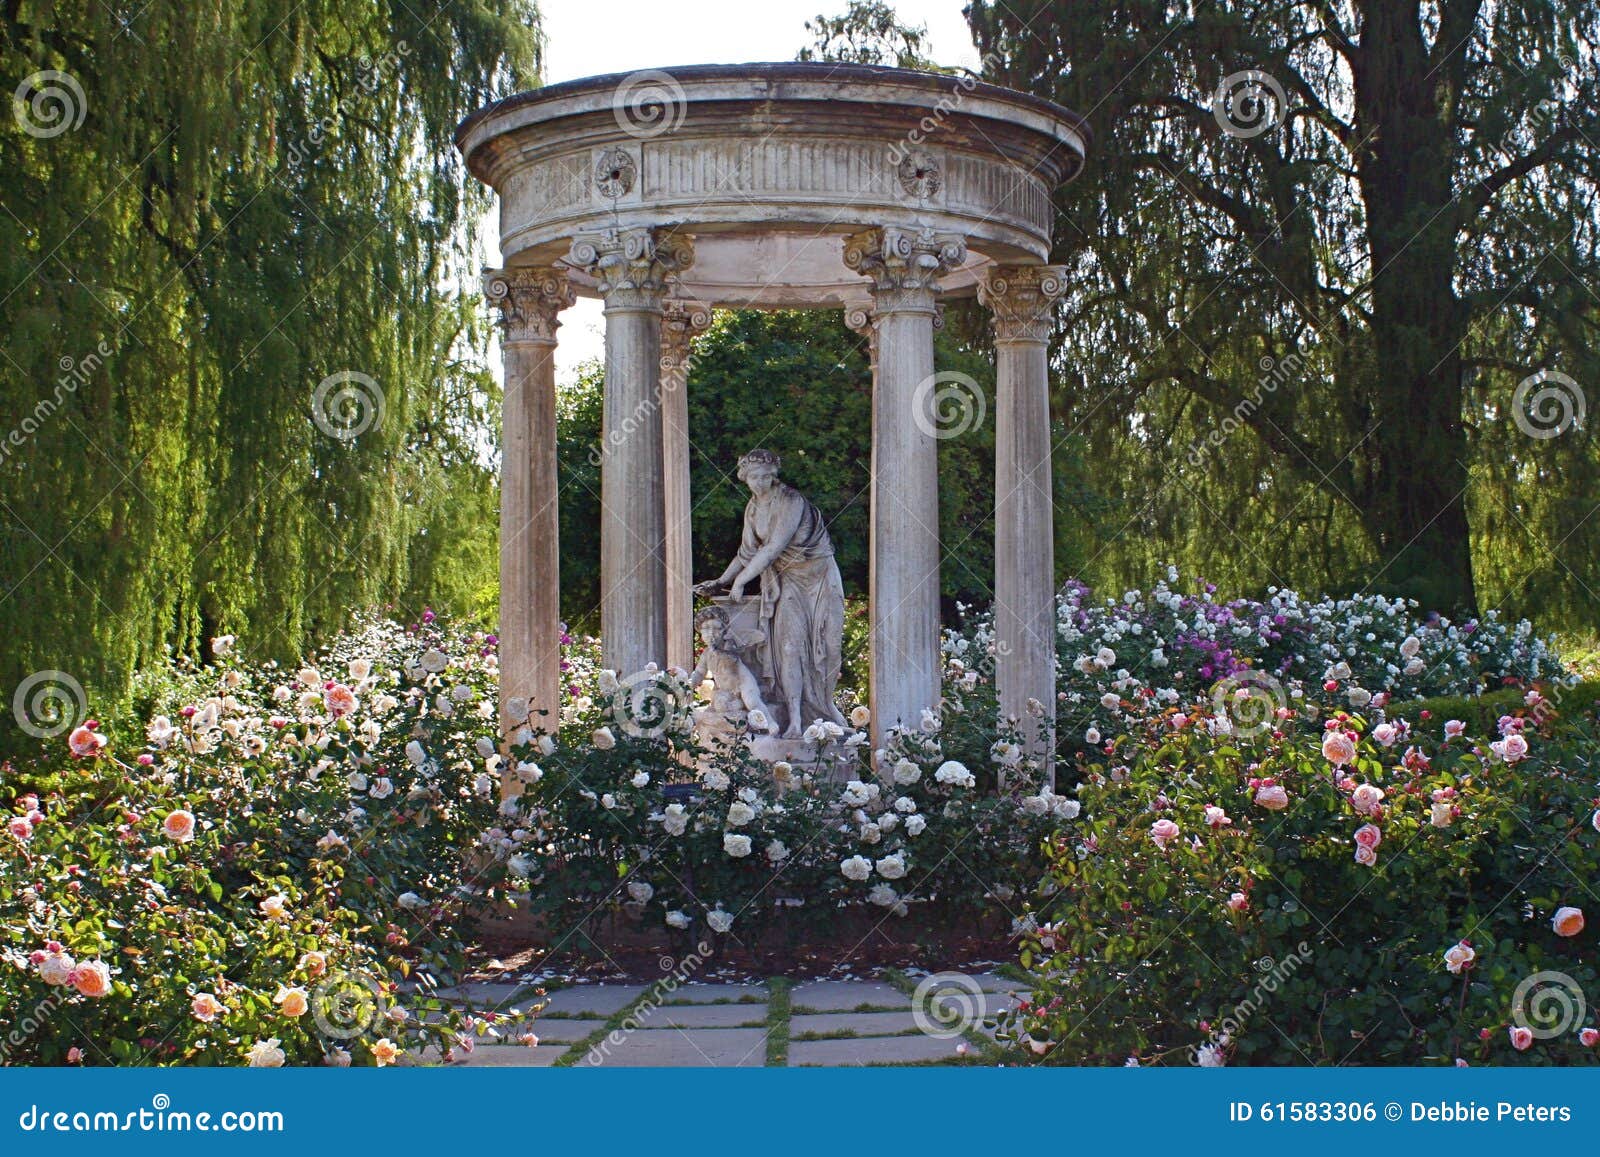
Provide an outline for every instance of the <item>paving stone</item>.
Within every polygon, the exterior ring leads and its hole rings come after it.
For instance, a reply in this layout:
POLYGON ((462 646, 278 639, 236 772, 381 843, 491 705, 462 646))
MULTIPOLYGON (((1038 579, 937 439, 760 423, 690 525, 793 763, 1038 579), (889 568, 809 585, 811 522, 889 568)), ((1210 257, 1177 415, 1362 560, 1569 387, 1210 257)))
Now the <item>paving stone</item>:
POLYGON ((796 1015, 791 1017, 791 1038, 807 1033, 824 1034, 848 1031, 862 1037, 887 1036, 916 1030, 918 1026, 911 1010, 904 1011, 863 1013, 847 1012, 796 1015))
POLYGON ((768 1010, 765 1004, 741 1004, 700 1004, 677 1006, 659 1006, 645 1011, 639 1018, 641 1025, 648 1029, 674 1028, 728 1028, 746 1026, 765 1026, 768 1010))
POLYGON ((789 1065, 793 1067, 814 1066, 856 1066, 878 1064, 906 1064, 955 1059, 961 1039, 941 1039, 919 1034, 910 1036, 808 1041, 792 1041, 789 1047, 789 1065))
POLYGON ((670 991, 663 990, 660 997, 663 1001, 673 1003, 706 1003, 727 1001, 753 1003, 765 1003, 769 994, 765 985, 720 983, 691 983, 681 985, 670 991))
POLYGON ((1000 974, 992 973, 977 974, 973 977, 983 991, 991 993, 1025 993, 1030 990, 1031 985, 1000 974))
POLYGON ((480 1034, 476 1039, 479 1046, 499 1047, 503 1045, 509 1047, 515 1044, 515 1037, 529 1031, 533 1032, 543 1044, 565 1044, 584 1039, 604 1025, 606 1020, 595 1018, 574 1019, 537 1017, 532 1023, 509 1027, 498 1036, 480 1034))
POLYGON ((480 1010, 493 1010, 513 1005, 523 1007, 536 1001, 535 986, 512 983, 478 982, 441 990, 438 995, 443 999, 456 1003, 469 1004, 480 1010))
POLYGON ((849 1011, 865 1005, 893 1009, 906 1009, 910 1007, 910 998, 894 986, 881 982, 857 981, 820 981, 797 985, 791 992, 791 1006, 826 1011, 849 1011))
POLYGON ((637 998, 645 990, 643 985, 605 984, 574 986, 551 993, 539 1019, 546 1019, 553 1013, 569 1016, 586 1015, 607 1018, 637 998))
POLYGON ((763 1067, 766 1059, 766 1030, 739 1028, 686 1030, 668 1028, 619 1032, 615 1041, 609 1036, 577 1062, 578 1066, 621 1067, 659 1066, 664 1067, 763 1067))
POLYGON ((569 1050, 563 1044, 549 1045, 541 1043, 537 1048, 518 1045, 508 1045, 480 1046, 464 1057, 460 1057, 449 1067, 458 1068, 465 1067, 486 1068, 509 1067, 549 1067, 569 1050))

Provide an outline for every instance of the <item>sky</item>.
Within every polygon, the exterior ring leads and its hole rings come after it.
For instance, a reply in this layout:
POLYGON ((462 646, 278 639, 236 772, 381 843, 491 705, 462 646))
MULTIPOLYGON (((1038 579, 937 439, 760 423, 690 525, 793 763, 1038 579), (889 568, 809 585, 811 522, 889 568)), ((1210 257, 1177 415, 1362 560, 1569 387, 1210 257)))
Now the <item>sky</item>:
MULTIPOLYGON (((803 25, 820 14, 833 18, 846 10, 849 0, 692 0, 674 5, 657 0, 541 0, 546 43, 545 80, 550 84, 596 74, 670 68, 676 65, 790 60, 812 39, 803 25)), ((979 58, 961 11, 967 0, 890 0, 902 24, 926 26, 929 34, 928 55, 942 65, 976 68, 979 58)), ((580 362, 603 356, 603 321, 598 300, 580 298, 578 304, 564 313, 556 355, 558 383, 569 382, 580 362)))

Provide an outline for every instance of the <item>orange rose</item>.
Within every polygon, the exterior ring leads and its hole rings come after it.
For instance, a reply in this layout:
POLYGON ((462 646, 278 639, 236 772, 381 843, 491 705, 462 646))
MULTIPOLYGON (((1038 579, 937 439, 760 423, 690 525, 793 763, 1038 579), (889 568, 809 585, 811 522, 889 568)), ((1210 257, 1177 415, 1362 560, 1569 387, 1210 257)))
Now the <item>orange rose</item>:
POLYGON ((1557 935, 1565 937, 1572 937, 1577 935, 1585 928, 1585 919, 1581 909, 1574 907, 1562 907, 1557 910, 1552 920, 1552 926, 1557 935))
POLYGON ((163 833, 174 842, 185 843, 193 838, 196 825, 196 819, 193 813, 187 810, 180 809, 172 812, 164 820, 162 824, 163 833))
POLYGON ((71 974, 71 983, 80 994, 92 998, 100 998, 109 994, 111 987, 111 975, 109 967, 101 961, 91 961, 79 965, 71 974))

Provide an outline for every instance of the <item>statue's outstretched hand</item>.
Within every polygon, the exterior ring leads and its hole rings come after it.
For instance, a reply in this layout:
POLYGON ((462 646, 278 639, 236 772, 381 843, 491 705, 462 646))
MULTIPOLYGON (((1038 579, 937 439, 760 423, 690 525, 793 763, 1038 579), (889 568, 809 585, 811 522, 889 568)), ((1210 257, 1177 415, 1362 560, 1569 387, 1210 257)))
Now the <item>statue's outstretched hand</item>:
POLYGON ((720 579, 702 581, 693 587, 693 592, 697 595, 708 597, 721 593, 725 588, 720 579))

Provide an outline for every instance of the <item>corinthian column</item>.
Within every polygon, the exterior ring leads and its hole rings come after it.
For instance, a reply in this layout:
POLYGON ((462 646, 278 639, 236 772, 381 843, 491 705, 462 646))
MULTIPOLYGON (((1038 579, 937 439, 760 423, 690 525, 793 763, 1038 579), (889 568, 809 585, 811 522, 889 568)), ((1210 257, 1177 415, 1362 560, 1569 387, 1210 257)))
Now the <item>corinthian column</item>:
POLYGON ((939 523, 936 426, 929 408, 934 386, 933 343, 938 278, 965 260, 965 243, 962 237, 881 227, 851 236, 845 243, 844 259, 849 268, 871 279, 877 339, 873 416, 870 594, 872 626, 871 699, 875 748, 889 728, 918 726, 923 711, 936 708, 940 699, 939 624, 939 523))
POLYGON ((1055 612, 1053 558, 1053 512, 1047 347, 1055 301, 1066 290, 1065 269, 1054 265, 993 268, 980 286, 980 299, 994 314, 997 384, 996 441, 996 532, 995 642, 997 653, 996 679, 1001 715, 1018 717, 1030 750, 1046 757, 1053 749, 1055 709, 1055 612))
POLYGON ((531 718, 532 727, 555 731, 560 716, 560 671, 559 536, 554 361, 558 314, 576 300, 564 269, 532 267, 485 272, 483 290, 500 315, 504 376, 501 486, 499 663, 502 726, 509 731, 531 718))
POLYGON ((663 401, 660 387, 662 303, 668 292, 671 275, 692 265, 693 253, 689 239, 664 230, 637 228, 577 236, 567 262, 595 277, 605 304, 606 349, 601 476, 601 620, 604 664, 625 678, 667 661, 667 615, 666 506, 663 467, 663 401))
POLYGON ((687 383, 690 367, 690 350, 693 337, 709 328, 713 316, 709 307, 691 301, 669 300, 663 304, 662 332, 661 385, 663 404, 663 448, 667 593, 667 663, 690 671, 694 665, 693 627, 691 491, 690 478, 691 454, 687 400, 687 383))

